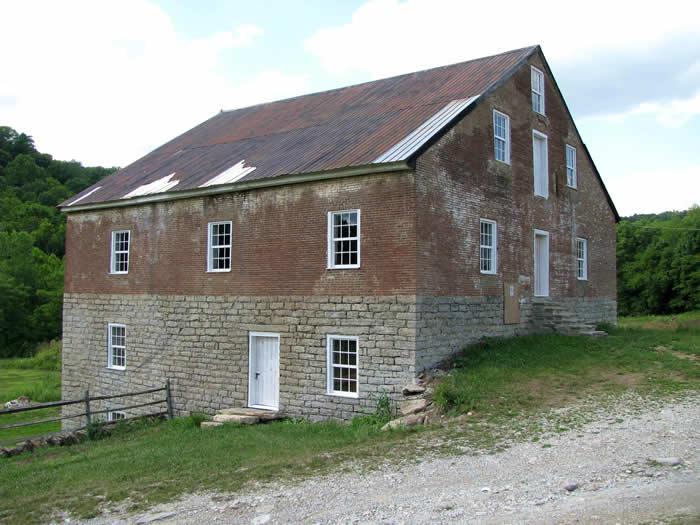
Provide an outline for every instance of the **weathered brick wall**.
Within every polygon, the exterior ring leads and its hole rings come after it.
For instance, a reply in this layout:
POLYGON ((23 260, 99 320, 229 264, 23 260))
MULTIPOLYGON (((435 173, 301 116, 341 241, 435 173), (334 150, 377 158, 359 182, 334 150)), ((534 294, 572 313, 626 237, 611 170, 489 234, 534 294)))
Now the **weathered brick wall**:
MULTIPOLYGON (((222 408, 247 406, 248 393, 248 331, 278 332, 280 336, 280 409, 291 416, 350 419, 355 415, 374 411, 378 396, 384 392, 397 399, 403 385, 415 378, 415 296, 190 296, 90 294, 69 293, 65 295, 64 313, 63 399, 80 398, 88 387, 94 396, 161 387, 167 377, 171 379, 176 414, 181 415, 195 411, 212 412, 222 408), (326 395, 326 338, 327 334, 359 336, 359 399, 326 395), (127 324, 127 365, 124 371, 107 369, 107 326, 110 322, 127 324)), ((113 409, 120 406, 116 400, 112 406, 96 405, 95 409, 113 409)))
POLYGON ((415 294, 415 198, 413 172, 353 177, 145 205, 68 214, 65 291, 78 293, 97 293, 219 295, 376 295, 415 294), (361 208, 361 268, 349 270, 327 269, 327 212, 332 211, 361 208), (207 222, 230 219, 233 229, 232 272, 206 273, 207 222), (130 267, 127 275, 109 275, 110 240, 111 230, 131 229, 130 267))
MULTIPOLYGON (((583 146, 553 86, 551 78, 546 78, 546 117, 531 110, 530 69, 528 64, 487 97, 465 118, 441 138, 418 159, 416 167, 417 259, 417 294, 421 299, 418 308, 417 370, 436 362, 482 336, 507 335, 529 330, 533 274, 533 229, 541 229, 550 232, 550 297, 560 302, 587 322, 615 322, 616 308, 615 219, 583 146), (549 199, 534 196, 532 137, 533 128, 548 135, 549 181, 549 199), (482 217, 498 223, 498 266, 496 275, 481 274, 479 270, 479 222, 482 217), (511 122, 511 166, 494 160, 492 112, 494 108, 509 115, 511 122), (518 284, 521 296, 521 326, 503 326, 503 290, 506 283, 518 284), (577 281, 575 270, 574 241, 576 237, 588 238, 589 258, 589 281, 577 281), (578 189, 566 187, 565 147, 567 143, 577 148, 578 189), (477 321, 473 314, 474 308, 480 311, 477 321)), ((544 71, 538 56, 534 56, 531 63, 544 71)))

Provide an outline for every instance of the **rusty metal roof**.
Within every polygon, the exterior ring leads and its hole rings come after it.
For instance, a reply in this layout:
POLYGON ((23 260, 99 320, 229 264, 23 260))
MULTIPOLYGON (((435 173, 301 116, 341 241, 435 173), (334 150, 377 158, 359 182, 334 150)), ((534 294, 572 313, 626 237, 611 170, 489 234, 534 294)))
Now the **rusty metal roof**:
POLYGON ((438 132, 453 121, 480 96, 504 79, 536 50, 535 46, 470 61, 327 91, 220 113, 83 191, 61 205, 69 211, 72 204, 85 205, 123 200, 156 192, 164 192, 174 197, 179 192, 235 181, 249 181, 406 160, 438 132))

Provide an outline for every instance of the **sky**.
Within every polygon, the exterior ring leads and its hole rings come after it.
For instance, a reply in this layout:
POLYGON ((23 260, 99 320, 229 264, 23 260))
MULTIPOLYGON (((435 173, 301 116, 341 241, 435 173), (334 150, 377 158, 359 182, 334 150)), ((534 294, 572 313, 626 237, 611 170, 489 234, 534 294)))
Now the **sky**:
POLYGON ((621 215, 685 209, 700 202, 700 2, 669 0, 662 3, 593 0, 571 5, 558 1, 478 3, 461 0, 208 0, 33 1, 0 0, 0 123, 32 135, 39 150, 65 160, 77 159, 85 165, 124 166, 220 111, 452 63, 540 43, 580 131, 621 215))

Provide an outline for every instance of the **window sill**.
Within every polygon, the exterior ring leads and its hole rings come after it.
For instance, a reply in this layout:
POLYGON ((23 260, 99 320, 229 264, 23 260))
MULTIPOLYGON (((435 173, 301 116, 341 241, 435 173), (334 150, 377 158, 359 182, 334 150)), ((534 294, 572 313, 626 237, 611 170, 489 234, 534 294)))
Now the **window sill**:
POLYGON ((497 275, 497 271, 490 272, 486 271, 480 271, 480 274, 483 275, 488 275, 495 276, 497 275))
POLYGON ((496 163, 497 162, 508 166, 511 166, 511 162, 510 161, 506 161, 498 159, 494 159, 496 163))
POLYGON ((112 366, 108 365, 106 368, 109 370, 121 371, 125 371, 127 367, 123 366, 112 366))
POLYGON ((588 282, 588 278, 586 276, 585 278, 577 277, 577 281, 586 282, 588 282))
POLYGON ((209 269, 205 272, 208 273, 230 273, 231 271, 231 269, 209 269))
POLYGON ((115 271, 111 271, 113 272, 109 272, 109 275, 127 275, 128 273, 128 271, 119 272, 115 271))
POLYGON ((547 195, 534 194, 534 197, 538 197, 544 199, 544 200, 548 200, 549 196, 547 195))
POLYGON ((358 263, 357 265, 343 265, 327 266, 327 270, 333 270, 354 269, 358 269, 361 267, 358 263))
POLYGON ((566 187, 570 189, 576 190, 578 189, 577 186, 572 186, 567 184, 566 187))
POLYGON ((328 396, 335 397, 339 397, 349 399, 359 399, 359 394, 357 393, 351 393, 339 392, 327 391, 326 394, 328 396))

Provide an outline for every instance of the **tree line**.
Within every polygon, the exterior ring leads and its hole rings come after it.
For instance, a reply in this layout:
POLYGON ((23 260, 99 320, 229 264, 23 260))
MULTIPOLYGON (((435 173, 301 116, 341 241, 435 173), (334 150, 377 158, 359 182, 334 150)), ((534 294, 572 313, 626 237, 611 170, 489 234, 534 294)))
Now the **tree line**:
MULTIPOLYGON (((113 172, 117 168, 85 167, 75 161, 57 161, 48 154, 37 151, 31 136, 0 125, 0 357, 29 355, 33 353, 38 343, 60 337, 61 329, 64 262, 65 218, 55 206, 113 172)), ((617 227, 618 302, 620 314, 665 314, 700 308, 700 210, 697 206, 682 212, 668 212, 656 215, 637 215, 623 219, 617 227)))
POLYGON ((61 329, 64 263, 65 218, 55 206, 112 172, 116 168, 86 167, 75 161, 66 162, 53 159, 51 155, 37 151, 31 136, 0 125, 0 357, 29 355, 33 352, 38 343, 60 337, 61 329))

